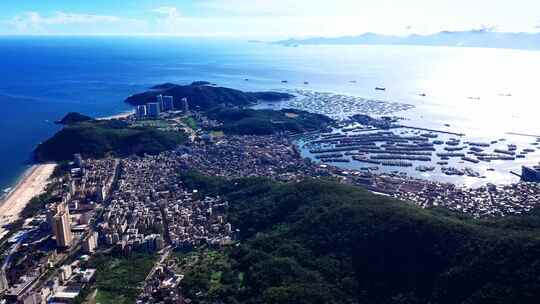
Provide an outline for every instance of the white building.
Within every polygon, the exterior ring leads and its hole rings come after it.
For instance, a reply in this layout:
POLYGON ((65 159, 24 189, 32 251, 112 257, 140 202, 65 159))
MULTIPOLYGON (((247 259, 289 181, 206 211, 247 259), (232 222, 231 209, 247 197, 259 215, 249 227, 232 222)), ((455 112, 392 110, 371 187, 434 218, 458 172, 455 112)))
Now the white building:
POLYGON ((55 235, 56 239, 57 246, 61 248, 67 248, 71 246, 73 238, 73 235, 71 231, 71 221, 70 217, 69 210, 66 204, 62 203, 57 205, 55 209, 56 213, 53 219, 53 231, 55 235))
POLYGON ((139 118, 143 118, 147 116, 147 109, 146 105, 138 105, 136 109, 136 116, 139 118))
POLYGON ((84 252, 89 254, 94 253, 96 249, 98 246, 98 234, 97 232, 93 232, 83 240, 83 245, 82 243, 83 250, 84 252))

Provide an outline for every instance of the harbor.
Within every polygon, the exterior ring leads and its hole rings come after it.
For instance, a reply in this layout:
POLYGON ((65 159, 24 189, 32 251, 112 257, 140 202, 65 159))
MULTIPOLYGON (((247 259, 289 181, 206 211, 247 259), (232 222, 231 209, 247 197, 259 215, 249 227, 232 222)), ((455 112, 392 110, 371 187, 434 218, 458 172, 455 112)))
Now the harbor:
MULTIPOLYGON (((490 184, 503 185, 518 182, 520 178, 510 172, 521 172, 522 166, 536 166, 540 161, 540 137, 536 136, 529 127, 523 128, 515 122, 515 118, 500 119, 499 114, 504 116, 505 110, 503 104, 497 104, 497 115, 483 115, 486 107, 493 109, 494 105, 481 104, 485 101, 473 104, 463 99, 455 103, 470 110, 463 116, 454 116, 455 110, 424 102, 425 98, 419 100, 407 99, 403 102, 399 102, 300 89, 283 90, 297 96, 291 100, 268 104, 259 104, 255 108, 269 108, 276 109, 293 108, 326 115, 338 121, 333 128, 322 133, 312 133, 294 138, 302 155, 322 164, 332 164, 341 168, 381 174, 392 174, 470 187, 480 187, 490 184)), ((496 101, 500 97, 493 97, 496 101)))
POLYGON ((321 92, 302 89, 285 89, 284 92, 295 95, 297 97, 290 100, 268 103, 262 103, 254 108, 292 108, 325 115, 338 120, 343 120, 356 114, 379 115, 390 115, 396 112, 405 111, 415 108, 411 104, 396 102, 392 102, 355 96, 328 92, 321 92))
POLYGON ((308 135, 297 141, 303 156, 322 163, 330 163, 343 168, 413 177, 476 187, 492 183, 500 184, 519 180, 510 171, 520 172, 522 165, 536 164, 540 159, 539 138, 534 141, 514 143, 514 136, 508 135, 509 139, 503 138, 486 141, 471 140, 462 132, 442 131, 434 129, 410 127, 397 124, 384 131, 371 126, 354 123, 341 124, 330 132, 308 135))

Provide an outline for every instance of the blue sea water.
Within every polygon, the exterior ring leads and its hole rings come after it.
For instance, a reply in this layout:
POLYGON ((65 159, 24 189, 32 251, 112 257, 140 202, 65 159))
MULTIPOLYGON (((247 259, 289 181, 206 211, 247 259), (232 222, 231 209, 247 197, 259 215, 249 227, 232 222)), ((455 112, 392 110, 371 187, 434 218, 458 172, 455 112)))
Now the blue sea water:
POLYGON ((195 80, 207 80, 221 85, 245 90, 304 89, 350 94, 363 97, 414 104, 418 108, 405 115, 418 125, 435 126, 450 122, 456 131, 464 131, 479 138, 502 135, 506 132, 540 133, 537 127, 539 93, 537 87, 537 73, 540 69, 540 52, 512 50, 403 46, 320 46, 292 47, 235 41, 172 38, 112 37, 2 37, 0 44, 0 190, 11 185, 24 170, 36 145, 50 136, 60 128, 53 122, 72 110, 94 116, 109 116, 131 108, 122 101, 128 96, 163 82, 189 83, 195 80), (374 91, 375 86, 385 86, 387 91, 374 91), (426 93, 428 97, 419 97, 418 93, 426 93), (288 84, 282 84, 280 80, 289 80, 288 84), (468 97, 482 97, 472 101, 468 97))

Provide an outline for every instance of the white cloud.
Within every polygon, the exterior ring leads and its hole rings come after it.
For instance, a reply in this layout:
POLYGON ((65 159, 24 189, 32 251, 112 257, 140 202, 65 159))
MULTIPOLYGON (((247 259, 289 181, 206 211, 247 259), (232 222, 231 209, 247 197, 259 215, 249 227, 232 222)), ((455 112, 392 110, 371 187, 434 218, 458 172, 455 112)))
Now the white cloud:
MULTIPOLYGON (((419 0, 401 1, 397 0, 253 0, 200 0, 196 2, 199 9, 209 11, 212 15, 231 16, 240 18, 253 17, 294 17, 310 19, 320 17, 320 23, 333 18, 342 32, 347 32, 352 26, 357 26, 357 33, 364 31, 370 31, 391 34, 409 33, 411 31, 404 26, 411 25, 415 32, 424 33, 431 33, 442 30, 456 30, 476 27, 480 24, 497 24, 497 30, 506 31, 516 31, 530 29, 530 23, 538 19, 539 0, 516 0, 512 1, 504 0, 439 0, 435 1, 419 0)), ((338 28, 333 24, 328 24, 327 28, 338 28)), ((306 34, 312 31, 306 27, 306 34)))
MULTIPOLYGON (((60 11, 50 14, 34 11, 24 12, 8 20, 0 21, 0 33, 17 34, 153 34, 201 36, 212 36, 229 35, 262 38, 270 37, 275 38, 356 35, 367 31, 388 34, 432 33, 442 30, 463 30, 477 27, 481 24, 497 24, 497 30, 508 31, 533 30, 530 24, 537 24, 537 11, 531 8, 540 7, 538 0, 514 0, 524 5, 509 4, 507 0, 479 0, 472 5, 469 0, 443 0, 437 1, 415 0, 404 1, 392 0, 332 0, 331 4, 326 0, 315 1, 311 0, 195 0, 193 4, 183 7, 178 0, 178 6, 168 5, 147 8, 143 11, 122 11, 121 16, 71 13, 60 11), (494 8, 488 15, 484 13, 486 7, 494 8)), ((494 30, 487 27, 480 27, 480 30, 494 30)))
POLYGON ((152 10, 152 12, 162 15, 165 15, 166 17, 173 18, 179 18, 181 15, 179 11, 176 7, 170 6, 162 6, 152 10))
POLYGON ((203 0, 196 2, 198 6, 204 9, 209 9, 214 11, 245 16, 298 16, 313 15, 328 14, 328 13, 341 15, 355 14, 349 9, 358 7, 358 0, 338 0, 338 4, 330 5, 325 1, 299 0, 289 1, 291 0, 203 0))
POLYGON ((157 30, 162 33, 166 33, 173 34, 177 33, 180 27, 184 20, 185 21, 177 7, 171 6, 162 6, 152 10, 153 14, 154 13, 160 16, 156 20, 157 30))
POLYGON ((16 16, 8 22, 19 32, 46 32, 49 26, 80 24, 113 23, 121 21, 119 17, 111 16, 83 14, 66 13, 60 11, 51 16, 43 16, 37 12, 26 12, 16 16))
POLYGON ((7 24, 11 29, 10 34, 60 34, 65 32, 69 32, 76 29, 82 32, 94 33, 95 30, 100 30, 104 28, 109 28, 114 25, 120 28, 141 25, 141 21, 108 15, 83 14, 77 13, 71 13, 60 11, 50 15, 43 15, 38 12, 31 11, 22 13, 3 23, 7 24))

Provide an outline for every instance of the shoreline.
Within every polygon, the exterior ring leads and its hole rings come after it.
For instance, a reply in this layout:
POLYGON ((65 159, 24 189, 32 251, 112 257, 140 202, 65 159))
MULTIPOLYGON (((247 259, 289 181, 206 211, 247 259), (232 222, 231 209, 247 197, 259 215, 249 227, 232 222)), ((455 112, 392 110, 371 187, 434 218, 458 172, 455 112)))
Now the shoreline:
MULTIPOLYGON (((39 166, 48 164, 37 164, 33 163, 19 173, 17 177, 12 181, 0 187, 0 217, 2 217, 2 207, 6 201, 10 198, 28 176, 32 174, 39 166), (6 193, 2 191, 8 189, 10 190, 6 193)), ((120 119, 128 117, 135 114, 135 109, 120 112, 114 115, 100 117, 94 118, 97 120, 105 120, 120 119)), ((1 225, 4 225, 0 219, 0 233, 1 231, 1 225)))
POLYGON ((10 224, 20 219, 20 214, 22 211, 28 204, 32 198, 42 193, 49 182, 49 179, 57 165, 53 163, 47 163, 45 164, 37 164, 33 165, 24 172, 8 194, 0 200, 0 236, 5 234, 8 231, 3 226, 10 224))
POLYGON ((130 116, 135 114, 135 110, 127 110, 115 115, 113 115, 102 117, 97 117, 96 120, 106 120, 119 119, 126 118, 130 116))

